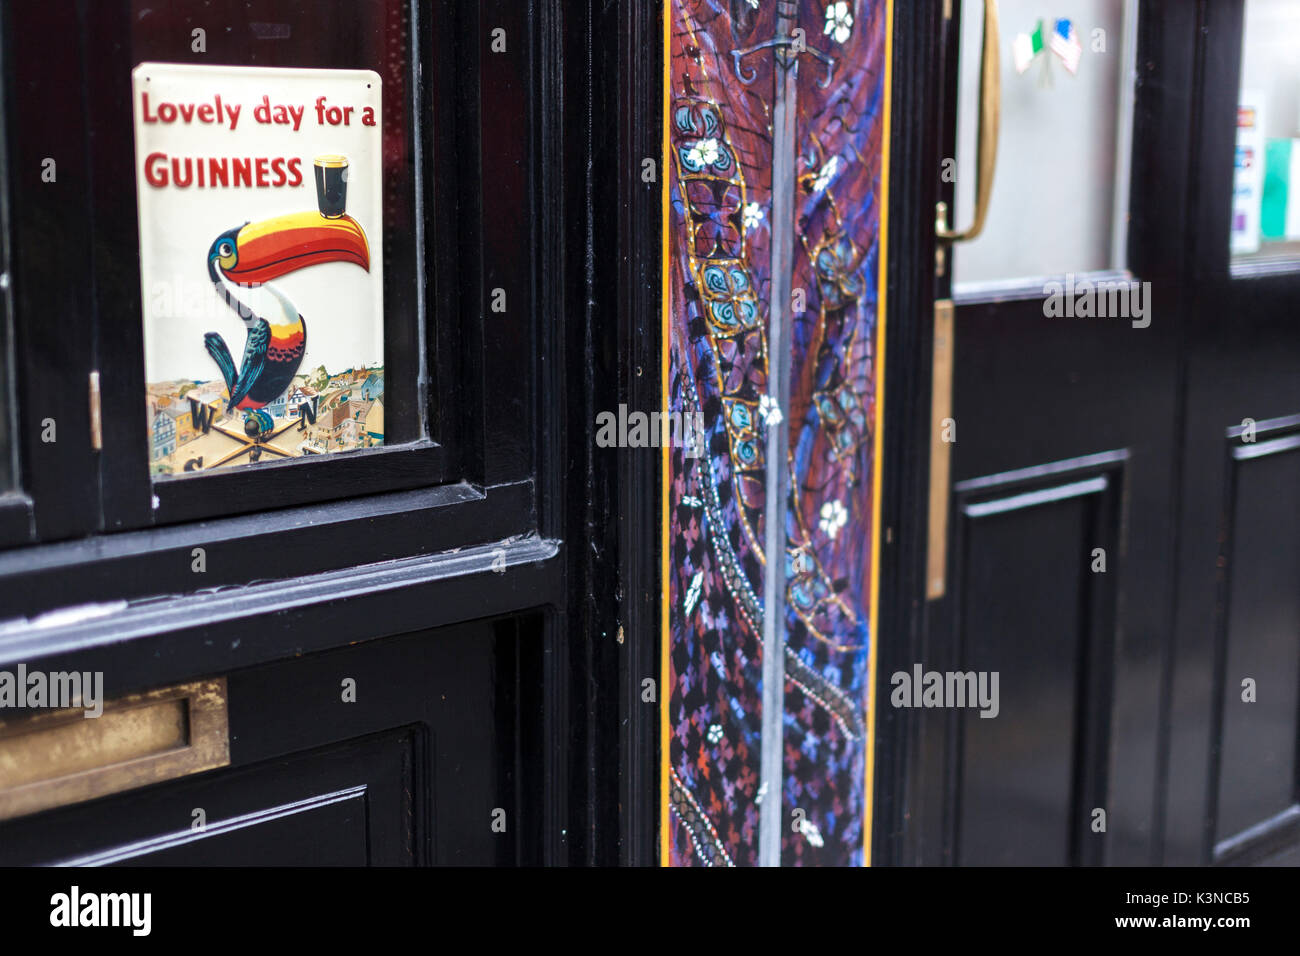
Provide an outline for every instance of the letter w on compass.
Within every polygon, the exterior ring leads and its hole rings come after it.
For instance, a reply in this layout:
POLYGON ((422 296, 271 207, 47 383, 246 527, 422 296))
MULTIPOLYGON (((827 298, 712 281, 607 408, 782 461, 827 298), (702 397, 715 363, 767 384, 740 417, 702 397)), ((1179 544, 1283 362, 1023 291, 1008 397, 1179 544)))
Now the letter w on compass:
POLYGON ((827 68, 819 86, 828 87, 837 64, 833 57, 806 46, 804 30, 797 25, 798 0, 778 0, 776 7, 776 33, 771 39, 751 47, 732 51, 735 71, 742 83, 751 84, 758 71, 744 68, 746 57, 771 48, 775 60, 772 123, 771 270, 768 345, 768 392, 784 418, 767 428, 765 501, 762 702, 760 790, 766 797, 760 809, 760 866, 779 866, 783 820, 781 812, 783 750, 784 668, 787 515, 790 487, 788 447, 791 353, 791 308, 797 144, 796 135, 799 55, 811 55, 827 68))

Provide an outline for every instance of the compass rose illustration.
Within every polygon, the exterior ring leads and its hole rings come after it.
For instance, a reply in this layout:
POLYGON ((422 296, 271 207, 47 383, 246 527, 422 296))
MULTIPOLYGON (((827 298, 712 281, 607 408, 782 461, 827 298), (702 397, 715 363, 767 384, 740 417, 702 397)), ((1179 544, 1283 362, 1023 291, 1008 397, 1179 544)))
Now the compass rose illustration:
POLYGON ((193 451, 183 463, 183 471, 209 470, 239 463, 258 463, 266 453, 280 458, 298 458, 303 452, 286 444, 282 437, 292 429, 304 430, 308 420, 308 412, 299 409, 301 417, 277 424, 272 416, 263 409, 252 410, 244 416, 242 430, 237 430, 231 422, 217 423, 224 402, 221 398, 203 403, 190 397, 196 428, 205 420, 209 423, 203 431, 203 437, 188 447, 193 451))

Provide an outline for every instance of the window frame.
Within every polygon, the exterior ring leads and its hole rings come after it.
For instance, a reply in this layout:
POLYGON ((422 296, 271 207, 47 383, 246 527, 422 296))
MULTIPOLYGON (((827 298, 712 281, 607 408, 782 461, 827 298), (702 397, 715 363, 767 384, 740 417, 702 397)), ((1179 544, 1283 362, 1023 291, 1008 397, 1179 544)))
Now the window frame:
POLYGON ((100 327, 98 364, 103 392, 104 447, 100 469, 105 528, 114 530, 168 524, 444 484, 462 478, 455 440, 458 423, 434 394, 455 394, 458 370, 448 360, 458 349, 454 303, 430 304, 429 292, 455 276, 457 242, 426 242, 427 237, 456 234, 457 225, 444 198, 458 194, 455 171, 435 168, 434 157, 455 155, 455 125, 430 121, 430 83, 422 79, 421 63, 438 64, 450 57, 434 57, 431 27, 422 4, 408 1, 411 102, 385 106, 403 110, 414 144, 415 261, 425 267, 413 277, 415 308, 428 335, 406 328, 394 343, 392 319, 385 320, 386 354, 409 357, 401 375, 386 364, 390 386, 404 378, 418 394, 420 362, 406 351, 424 340, 428 385, 424 413, 430 437, 356 452, 225 469, 208 474, 152 479, 148 470, 147 433, 140 409, 144 392, 142 311, 138 253, 138 222, 130 76, 135 64, 130 39, 129 0, 95 5, 88 13, 88 36, 115 37, 119 42, 87 44, 88 71, 100 80, 88 88, 90 161, 94 205, 96 312, 100 327), (430 254, 430 244, 445 253, 438 258, 430 254))
POLYGON ((65 15, 52 5, 10 6, 0 12, 5 90, 4 226, 9 258, 8 322, 13 343, 16 447, 19 462, 16 487, 0 505, 0 548, 89 534, 99 526, 98 485, 94 477, 89 390, 94 335, 91 321, 62 327, 48 316, 91 316, 93 300, 88 284, 67 281, 68 274, 88 272, 92 252, 83 215, 90 199, 84 170, 77 161, 84 157, 81 92, 84 85, 79 33, 73 31, 71 44, 65 15))
MULTIPOLYGON (((7 11, 5 42, 25 54, 8 76, 8 101, 20 104, 10 122, 23 172, 8 182, 17 201, 12 234, 16 251, 67 242, 63 259, 17 256, 15 282, 25 487, 37 503, 33 548, 0 538, 0 620, 33 616, 71 604, 127 601, 317 574, 359 565, 431 555, 483 542, 525 539, 539 530, 538 468, 543 456, 533 407, 537 369, 559 357, 535 327, 540 255, 532 238, 541 198, 534 168, 537 80, 529 51, 493 61, 490 84, 480 74, 480 60, 490 55, 486 13, 467 0, 411 1, 414 34, 424 52, 417 104, 427 118, 429 159, 417 193, 428 229, 437 218, 438 239, 426 243, 419 257, 427 278, 426 315, 436 358, 428 376, 446 398, 433 407, 428 429, 439 441, 168 482, 178 493, 153 507, 145 452, 146 430, 139 389, 107 389, 103 396, 104 442, 123 445, 116 455, 91 450, 86 382, 90 371, 119 355, 144 371, 138 338, 126 347, 111 332, 125 314, 140 333, 132 126, 119 98, 129 87, 131 65, 110 29, 125 31, 124 1, 80 8, 71 0, 7 11), (119 180, 95 174, 95 142, 112 136, 119 166, 129 156, 132 188, 105 198, 103 183, 119 180), (86 336, 63 341, 39 320, 52 309, 99 318, 86 336), (30 429, 58 400, 59 442, 43 446, 30 429), (60 156, 58 191, 40 192, 40 156, 60 156), (257 507, 217 511, 201 498, 252 495, 257 507), (133 290, 126 311, 104 312, 103 297, 124 287, 133 290), (490 289, 499 286, 508 290, 509 310, 488 316, 490 289), (112 235, 130 235, 126 254, 106 254, 103 243, 112 235), (313 494, 310 486, 319 468, 328 468, 333 491, 313 494), (204 548, 206 571, 193 571, 195 548, 204 548), (306 492, 273 486, 280 478, 309 487, 306 492), (121 68, 113 75, 97 72, 114 57, 121 68), (40 44, 15 40, 30 34, 51 38, 40 44), (95 85, 81 81, 92 70, 103 79, 95 85), (85 281, 93 276, 100 312, 85 281), (114 214, 128 221, 103 225, 114 214), (494 176, 502 188, 483 187, 494 176)), ((531 35, 528 11, 496 15, 518 39, 531 35)))

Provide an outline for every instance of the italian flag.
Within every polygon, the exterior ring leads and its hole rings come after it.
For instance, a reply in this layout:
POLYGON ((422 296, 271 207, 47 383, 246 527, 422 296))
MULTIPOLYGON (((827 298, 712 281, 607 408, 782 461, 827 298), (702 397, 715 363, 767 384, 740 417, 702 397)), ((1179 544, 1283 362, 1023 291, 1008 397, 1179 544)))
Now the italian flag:
POLYGON ((1013 54, 1017 73, 1022 74, 1027 70, 1032 62, 1042 51, 1044 47, 1043 22, 1040 18, 1032 34, 1021 33, 1016 36, 1013 45, 1013 54))

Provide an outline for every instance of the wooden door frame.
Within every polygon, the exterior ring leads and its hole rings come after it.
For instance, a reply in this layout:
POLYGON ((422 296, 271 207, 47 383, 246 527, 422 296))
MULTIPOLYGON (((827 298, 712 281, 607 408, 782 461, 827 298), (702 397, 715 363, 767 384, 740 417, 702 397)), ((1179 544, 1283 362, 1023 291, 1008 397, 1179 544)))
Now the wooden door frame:
POLYGON ((941 0, 894 4, 889 215, 890 228, 887 254, 887 337, 885 403, 890 415, 885 427, 882 487, 882 525, 877 640, 875 775, 872 845, 873 866, 902 865, 918 861, 921 835, 909 820, 925 793, 919 773, 919 726, 913 711, 889 707, 881 676, 909 666, 925 652, 924 608, 929 459, 929 406, 934 300, 933 270, 936 247, 931 214, 938 197, 940 141, 938 109, 941 0))

